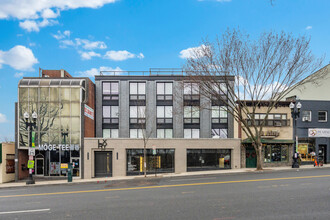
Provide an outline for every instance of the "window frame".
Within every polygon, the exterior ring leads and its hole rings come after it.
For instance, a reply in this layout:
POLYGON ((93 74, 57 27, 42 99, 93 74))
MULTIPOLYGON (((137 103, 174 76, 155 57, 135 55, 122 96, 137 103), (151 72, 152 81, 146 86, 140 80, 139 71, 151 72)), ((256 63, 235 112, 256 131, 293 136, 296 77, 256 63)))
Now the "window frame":
POLYGON ((318 122, 323 122, 321 123, 327 122, 327 111, 325 110, 320 110, 322 111, 318 111, 318 122), (325 120, 320 120, 320 113, 325 113, 325 120))
POLYGON ((172 101, 173 99, 173 82, 156 82, 156 100, 159 101, 172 101), (169 84, 171 85, 171 93, 169 94, 166 93, 166 85, 169 84), (163 93, 158 93, 158 86, 162 84, 163 86, 163 93))
POLYGON ((106 81, 102 82, 102 100, 103 100, 110 101, 108 100, 114 101, 118 101, 119 99, 119 81, 106 81), (109 94, 104 93, 104 84, 110 84, 110 88, 109 86, 110 91, 109 94), (118 93, 112 93, 112 84, 117 84, 118 86, 118 93))
POLYGON ((146 99, 146 82, 144 81, 139 81, 135 82, 129 82, 129 99, 132 101, 145 101, 146 99), (137 93, 132 93, 132 89, 131 86, 133 84, 137 84, 137 93), (144 84, 144 93, 140 93, 139 90, 140 84, 144 84))

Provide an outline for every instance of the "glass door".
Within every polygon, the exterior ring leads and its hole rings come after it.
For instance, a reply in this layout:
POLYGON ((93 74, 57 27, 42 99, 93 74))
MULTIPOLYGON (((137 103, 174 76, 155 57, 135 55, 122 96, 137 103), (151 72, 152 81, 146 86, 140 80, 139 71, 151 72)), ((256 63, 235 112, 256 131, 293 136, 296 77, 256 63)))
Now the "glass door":
POLYGON ((72 176, 76 177, 80 176, 80 158, 76 158, 72 157, 71 159, 72 169, 72 176))

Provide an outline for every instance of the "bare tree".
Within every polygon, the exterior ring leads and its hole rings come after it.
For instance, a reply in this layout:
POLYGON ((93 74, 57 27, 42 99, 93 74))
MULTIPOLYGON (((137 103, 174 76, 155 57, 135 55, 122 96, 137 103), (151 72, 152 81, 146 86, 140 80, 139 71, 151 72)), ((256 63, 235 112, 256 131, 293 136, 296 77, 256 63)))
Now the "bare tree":
POLYGON ((201 95, 206 97, 212 101, 227 106, 228 113, 232 115, 236 121, 242 124, 243 131, 252 142, 257 155, 257 170, 262 170, 262 151, 261 134, 269 113, 276 105, 279 101, 285 98, 288 93, 297 88, 301 88, 307 83, 319 83, 319 80, 324 76, 324 72, 320 71, 316 74, 309 75, 322 65, 322 58, 315 58, 310 49, 310 38, 303 36, 295 38, 292 34, 267 32, 261 34, 258 39, 253 39, 248 35, 237 29, 232 30, 228 29, 222 36, 217 38, 214 43, 204 39, 202 46, 193 51, 185 66, 189 80, 200 84, 199 90, 201 95), (266 116, 262 121, 260 125, 256 123, 254 115, 261 101, 268 101, 266 116), (252 106, 248 106, 246 100, 252 101, 252 106), (247 123, 251 120, 251 124, 247 123))

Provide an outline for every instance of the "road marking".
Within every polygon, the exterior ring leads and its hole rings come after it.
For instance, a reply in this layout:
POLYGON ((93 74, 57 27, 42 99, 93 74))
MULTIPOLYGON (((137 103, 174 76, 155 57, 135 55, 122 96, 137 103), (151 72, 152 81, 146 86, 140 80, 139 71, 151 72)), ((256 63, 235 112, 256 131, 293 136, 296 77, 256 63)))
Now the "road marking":
POLYGON ((196 192, 193 191, 190 191, 186 192, 180 192, 183 194, 192 194, 196 192))
POLYGON ((4 198, 23 197, 37 196, 54 195, 75 194, 85 193, 98 192, 120 191, 131 190, 145 189, 166 188, 176 187, 191 186, 213 185, 219 184, 236 183, 261 182, 264 181, 289 180, 296 179, 306 179, 319 178, 323 178, 330 177, 330 175, 322 175, 318 176, 314 176, 292 177, 275 178, 269 179, 257 179, 247 180, 227 181, 217 182, 195 183, 184 184, 168 185, 148 186, 142 187, 122 188, 108 189, 92 190, 78 191, 58 192, 48 193, 30 194, 12 195, 0 196, 0 198, 4 198))
POLYGON ((0 212, 0 215, 6 214, 10 214, 25 213, 40 212, 50 211, 50 209, 38 209, 36 210, 28 210, 14 211, 0 212))
POLYGON ((213 178, 199 178, 189 179, 185 179, 171 180, 170 181, 176 182, 190 180, 188 181, 195 180, 201 180, 212 179, 216 179, 216 177, 211 177, 213 178))

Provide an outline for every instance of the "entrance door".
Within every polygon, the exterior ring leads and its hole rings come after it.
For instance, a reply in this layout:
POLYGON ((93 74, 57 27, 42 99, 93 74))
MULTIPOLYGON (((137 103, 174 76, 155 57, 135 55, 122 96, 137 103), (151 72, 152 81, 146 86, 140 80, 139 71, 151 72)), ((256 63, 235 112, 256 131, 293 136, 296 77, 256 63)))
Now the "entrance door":
POLYGON ((327 155, 326 157, 327 153, 327 145, 319 145, 319 159, 320 163, 322 160, 325 165, 327 162, 327 155))
POLYGON ((72 167, 72 172, 73 170, 72 174, 73 176, 78 177, 80 174, 79 167, 80 169, 80 160, 81 159, 72 157, 71 159, 72 167))
POLYGON ((44 175, 44 159, 42 158, 36 158, 36 175, 44 175))
POLYGON ((95 177, 108 177, 112 176, 112 152, 108 151, 102 151, 100 152, 95 152, 95 177))
POLYGON ((252 147, 246 147, 246 168, 256 168, 257 163, 257 159, 255 149, 252 147))

